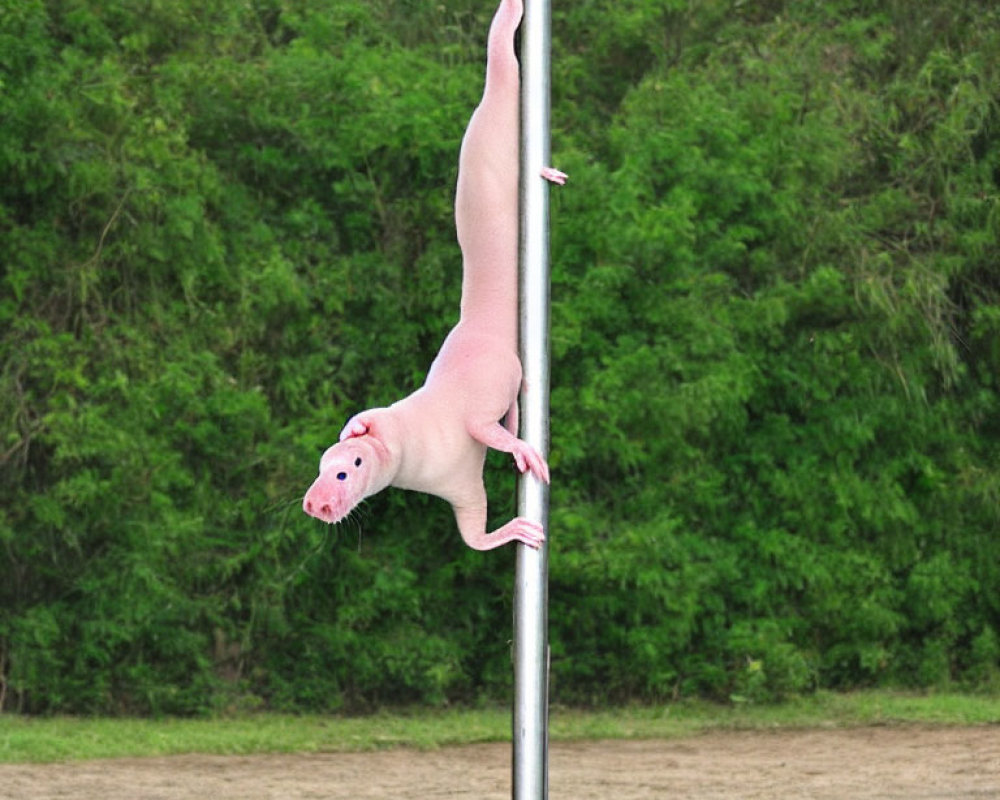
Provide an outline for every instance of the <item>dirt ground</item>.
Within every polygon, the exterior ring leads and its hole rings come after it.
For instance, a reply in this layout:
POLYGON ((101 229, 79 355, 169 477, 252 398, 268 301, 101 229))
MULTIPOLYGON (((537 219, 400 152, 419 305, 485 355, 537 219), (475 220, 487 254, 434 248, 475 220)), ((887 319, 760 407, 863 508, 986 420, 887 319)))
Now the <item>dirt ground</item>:
MULTIPOLYGON (((745 800, 867 800, 871 798, 902 800, 1000 798, 1000 725, 965 728, 892 727, 769 733, 716 733, 683 740, 553 743, 550 749, 550 797, 571 800, 635 800, 642 798, 745 800)), ((510 744, 483 744, 424 752, 399 750, 365 753, 238 757, 186 756, 37 765, 0 765, 0 798, 7 800, 188 800, 250 800, 447 798, 465 800, 504 800, 510 797, 510 744)))

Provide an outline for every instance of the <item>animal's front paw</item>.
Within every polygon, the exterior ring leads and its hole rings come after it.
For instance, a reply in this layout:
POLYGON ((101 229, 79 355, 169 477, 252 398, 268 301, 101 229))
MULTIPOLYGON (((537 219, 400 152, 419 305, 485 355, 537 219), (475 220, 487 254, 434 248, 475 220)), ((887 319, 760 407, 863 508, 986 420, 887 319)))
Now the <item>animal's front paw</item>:
POLYGON ((517 444, 512 452, 518 469, 522 474, 529 471, 539 479, 548 484, 550 480, 549 468, 545 459, 537 449, 522 440, 517 440, 517 444))
POLYGON ((538 523, 523 517, 516 517, 507 523, 493 535, 501 534, 509 541, 517 541, 536 549, 540 548, 546 539, 543 527, 538 523))

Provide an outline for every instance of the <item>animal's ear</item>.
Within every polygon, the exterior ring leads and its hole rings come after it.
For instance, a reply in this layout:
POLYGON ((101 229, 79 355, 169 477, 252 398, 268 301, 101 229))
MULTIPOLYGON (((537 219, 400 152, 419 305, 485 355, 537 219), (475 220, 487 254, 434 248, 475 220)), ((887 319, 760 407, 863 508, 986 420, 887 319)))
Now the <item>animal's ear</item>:
POLYGON ((372 429, 372 420, 364 412, 353 417, 344 427, 339 436, 339 441, 344 441, 350 438, 366 435, 372 429))

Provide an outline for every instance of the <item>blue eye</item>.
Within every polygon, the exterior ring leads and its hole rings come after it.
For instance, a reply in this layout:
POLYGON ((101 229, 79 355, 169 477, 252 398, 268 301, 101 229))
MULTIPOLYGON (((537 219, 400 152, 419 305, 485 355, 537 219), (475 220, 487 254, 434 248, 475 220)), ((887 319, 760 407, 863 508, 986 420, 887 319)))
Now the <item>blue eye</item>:
POLYGON ((347 479, 347 473, 345 472, 339 472, 336 476, 338 480, 343 481, 347 479))

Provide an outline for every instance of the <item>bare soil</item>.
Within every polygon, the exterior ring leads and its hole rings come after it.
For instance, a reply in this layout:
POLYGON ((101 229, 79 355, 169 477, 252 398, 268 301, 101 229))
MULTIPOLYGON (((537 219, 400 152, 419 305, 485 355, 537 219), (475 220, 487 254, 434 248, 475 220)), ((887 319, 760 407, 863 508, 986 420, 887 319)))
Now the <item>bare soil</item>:
MULTIPOLYGON (((1000 798, 1000 725, 965 728, 891 727, 802 731, 715 733, 682 740, 553 743, 550 749, 550 797, 576 800, 632 800, 651 798, 698 800, 792 800, 944 799, 1000 798)), ((35 765, 0 765, 0 798, 12 800, 175 800, 194 798, 251 800, 448 798, 466 800, 503 800, 511 797, 510 744, 480 744, 425 752, 402 749, 369 753, 341 753, 231 757, 196 755, 35 765)))

